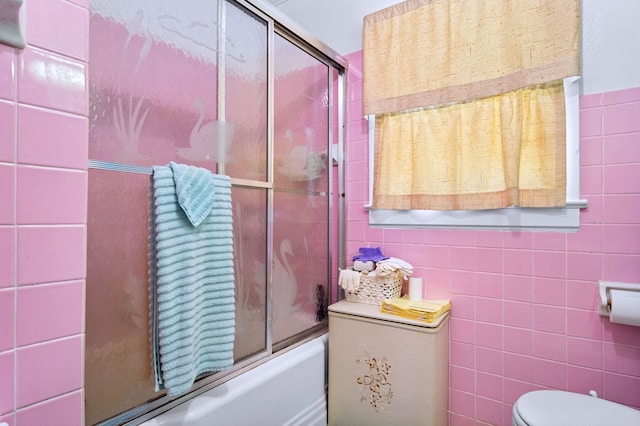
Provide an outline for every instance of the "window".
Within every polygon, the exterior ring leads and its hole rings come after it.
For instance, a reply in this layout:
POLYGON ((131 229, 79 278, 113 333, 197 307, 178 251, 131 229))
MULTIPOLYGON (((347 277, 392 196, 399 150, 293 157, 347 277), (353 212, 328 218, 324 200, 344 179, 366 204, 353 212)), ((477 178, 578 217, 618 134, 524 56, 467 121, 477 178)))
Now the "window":
MULTIPOLYGON (((586 208, 586 200, 580 199, 579 117, 579 77, 571 77, 564 80, 567 134, 567 206, 560 208, 519 208, 515 207, 502 209, 469 211, 393 210, 371 209, 371 203, 364 207, 369 209, 369 222, 371 226, 418 228, 460 228, 483 229, 514 229, 570 231, 579 229, 580 208, 586 208)), ((371 201, 373 193, 374 115, 368 116, 369 124, 369 200, 371 201)))

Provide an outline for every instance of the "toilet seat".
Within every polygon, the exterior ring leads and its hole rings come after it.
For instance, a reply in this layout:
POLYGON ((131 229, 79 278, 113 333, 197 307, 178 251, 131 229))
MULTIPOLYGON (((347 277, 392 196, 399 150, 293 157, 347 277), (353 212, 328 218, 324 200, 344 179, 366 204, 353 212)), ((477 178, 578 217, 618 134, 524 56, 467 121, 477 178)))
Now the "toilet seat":
POLYGON ((531 391, 521 396, 514 405, 513 412, 513 426, 552 426, 563 425, 567 426, 576 425, 611 426, 613 420, 617 426, 632 425, 640 425, 640 411, 620 404, 582 394, 553 390, 531 391))

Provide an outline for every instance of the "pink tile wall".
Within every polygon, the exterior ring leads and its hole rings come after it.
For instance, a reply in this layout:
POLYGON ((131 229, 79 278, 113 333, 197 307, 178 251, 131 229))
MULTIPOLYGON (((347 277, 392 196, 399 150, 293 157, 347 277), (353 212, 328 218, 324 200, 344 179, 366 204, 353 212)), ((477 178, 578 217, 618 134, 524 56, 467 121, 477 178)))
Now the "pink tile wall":
POLYGON ((606 280, 640 283, 640 114, 640 88, 581 97, 581 191, 590 206, 581 212, 581 229, 577 233, 375 229, 368 227, 368 216, 363 207, 367 200, 367 123, 362 118, 362 62, 361 51, 348 56, 350 63, 348 99, 347 232, 347 253, 354 253, 363 245, 380 246, 385 254, 406 259, 415 266, 415 275, 425 277, 424 296, 428 298, 448 297, 452 300, 450 343, 450 424, 454 426, 483 424, 510 425, 512 405, 519 396, 530 390, 552 388, 584 393, 594 389, 604 398, 640 408, 640 328, 610 323, 597 313, 597 281, 606 280))
POLYGON ((27 3, 27 48, 19 50, 0 45, 0 421, 11 425, 83 425, 84 299, 87 179, 88 102, 86 77, 89 15, 87 1, 49 0, 32 0, 27 3))

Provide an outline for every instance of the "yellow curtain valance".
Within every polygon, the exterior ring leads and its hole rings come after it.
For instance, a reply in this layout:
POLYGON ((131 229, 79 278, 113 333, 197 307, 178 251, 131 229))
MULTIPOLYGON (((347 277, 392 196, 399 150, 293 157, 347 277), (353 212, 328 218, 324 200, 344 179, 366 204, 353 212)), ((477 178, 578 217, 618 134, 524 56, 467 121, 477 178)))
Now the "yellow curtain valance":
POLYGON ((385 114, 376 116, 376 140, 373 208, 403 210, 421 209, 432 210, 468 210, 504 208, 510 206, 533 207, 552 207, 565 205, 566 158, 566 134, 563 84, 561 80, 554 83, 534 88, 527 88, 475 101, 399 114, 385 114))
POLYGON ((471 99, 479 99, 579 74, 579 49, 580 45, 579 18, 579 0, 473 0, 409 0, 364 17, 363 30, 363 67, 364 71, 363 110, 365 115, 399 112, 426 106, 443 105, 471 99))

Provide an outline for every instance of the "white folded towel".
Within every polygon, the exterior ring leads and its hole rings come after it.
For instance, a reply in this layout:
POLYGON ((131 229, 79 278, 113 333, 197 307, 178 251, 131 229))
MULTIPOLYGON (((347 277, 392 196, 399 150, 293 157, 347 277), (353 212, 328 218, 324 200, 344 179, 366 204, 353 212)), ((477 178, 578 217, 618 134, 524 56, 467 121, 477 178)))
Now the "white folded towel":
POLYGON ((353 266, 353 270, 355 271, 364 272, 362 271, 370 272, 374 270, 375 268, 375 263, 372 261, 365 261, 355 260, 353 266))
POLYGON ((403 274, 405 279, 412 275, 413 271, 413 266, 407 262, 401 259, 390 257, 390 258, 377 262, 376 267, 376 271, 379 276, 383 276, 388 275, 394 272, 400 270, 403 274))
POLYGON ((350 269, 340 269, 339 280, 339 285, 344 289, 350 292, 354 292, 359 288, 360 284, 361 273, 350 269))

